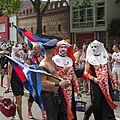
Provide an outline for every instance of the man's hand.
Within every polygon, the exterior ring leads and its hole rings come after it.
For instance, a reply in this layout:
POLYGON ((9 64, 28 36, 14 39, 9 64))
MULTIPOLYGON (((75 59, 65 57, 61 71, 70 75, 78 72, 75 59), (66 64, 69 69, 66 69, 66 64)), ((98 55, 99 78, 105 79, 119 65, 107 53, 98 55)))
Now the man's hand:
POLYGON ((62 88, 69 85, 70 84, 70 80, 63 80, 59 82, 59 86, 63 87, 62 88))

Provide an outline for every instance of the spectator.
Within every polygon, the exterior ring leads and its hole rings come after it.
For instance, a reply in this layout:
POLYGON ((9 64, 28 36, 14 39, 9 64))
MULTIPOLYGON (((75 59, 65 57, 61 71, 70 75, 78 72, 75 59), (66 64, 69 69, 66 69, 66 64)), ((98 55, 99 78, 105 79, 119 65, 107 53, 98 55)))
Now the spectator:
POLYGON ((4 43, 1 47, 3 51, 3 53, 1 55, 1 60, 0 58, 1 62, 1 72, 2 70, 1 79, 0 86, 3 87, 3 81, 4 77, 7 72, 8 64, 8 60, 6 56, 4 55, 9 55, 9 52, 7 50, 7 45, 5 44, 4 43))
POLYGON ((112 55, 112 60, 111 61, 113 62, 113 66, 112 71, 118 83, 120 89, 120 46, 117 44, 115 44, 112 48, 112 49, 114 52, 112 55))
POLYGON ((81 57, 80 46, 78 44, 74 44, 73 48, 74 52, 75 61, 75 65, 76 67, 74 68, 78 69, 80 65, 80 55, 81 57))
POLYGON ((81 69, 83 69, 82 77, 81 80, 83 80, 83 89, 82 93, 87 93, 85 94, 90 95, 90 81, 86 79, 86 77, 84 75, 84 71, 86 60, 86 54, 87 46, 89 46, 85 43, 83 43, 82 52, 82 54, 80 58, 81 64, 81 69))

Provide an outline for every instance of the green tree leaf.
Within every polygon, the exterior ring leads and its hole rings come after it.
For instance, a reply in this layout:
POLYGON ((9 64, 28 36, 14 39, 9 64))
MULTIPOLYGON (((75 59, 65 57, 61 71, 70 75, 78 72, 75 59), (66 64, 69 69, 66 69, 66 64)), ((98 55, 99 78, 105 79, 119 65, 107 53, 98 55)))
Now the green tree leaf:
POLYGON ((8 15, 9 16, 16 13, 16 12, 20 10, 20 0, 0 0, 0 16, 1 16, 6 12, 8 15))

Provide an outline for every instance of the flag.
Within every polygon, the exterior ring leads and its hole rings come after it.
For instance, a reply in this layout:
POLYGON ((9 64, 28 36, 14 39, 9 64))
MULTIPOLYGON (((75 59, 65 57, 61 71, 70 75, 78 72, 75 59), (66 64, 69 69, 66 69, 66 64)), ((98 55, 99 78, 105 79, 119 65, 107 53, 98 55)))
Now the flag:
POLYGON ((25 87, 31 94, 33 96, 34 100, 42 110, 44 108, 42 103, 40 99, 40 95, 42 88, 40 81, 40 74, 38 73, 44 73, 42 74, 51 75, 46 72, 42 70, 36 70, 36 69, 35 65, 32 65, 30 66, 24 63, 25 62, 18 61, 11 57, 6 55, 6 56, 14 69, 21 81, 25 87))
POLYGON ((28 42, 34 43, 35 42, 44 43, 50 41, 50 39, 46 38, 39 37, 36 35, 32 34, 32 33, 27 31, 27 30, 20 28, 19 28, 14 25, 14 27, 15 27, 17 31, 23 39, 24 40, 26 41, 24 42, 30 41, 28 42))
POLYGON ((45 43, 50 41, 50 39, 46 38, 38 37, 37 35, 33 35, 31 32, 25 31, 24 34, 31 42, 38 42, 45 43))
POLYGON ((21 37, 24 41, 25 42, 29 45, 28 46, 32 48, 33 45, 28 38, 24 35, 24 31, 27 31, 24 29, 19 28, 14 25, 14 26, 21 37))

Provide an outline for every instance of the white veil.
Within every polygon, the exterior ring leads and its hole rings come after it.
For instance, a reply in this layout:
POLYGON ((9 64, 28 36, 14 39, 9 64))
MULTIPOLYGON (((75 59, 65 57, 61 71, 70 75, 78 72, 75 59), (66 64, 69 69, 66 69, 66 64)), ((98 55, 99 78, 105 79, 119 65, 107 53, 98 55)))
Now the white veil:
POLYGON ((89 44, 86 52, 86 60, 93 65, 96 65, 103 64, 107 63, 108 55, 108 54, 104 46, 104 44, 96 40, 95 40, 89 44), (92 46, 96 46, 94 45, 99 46, 98 50, 99 48, 98 52, 101 54, 99 56, 95 56, 93 53, 93 51, 92 46))

